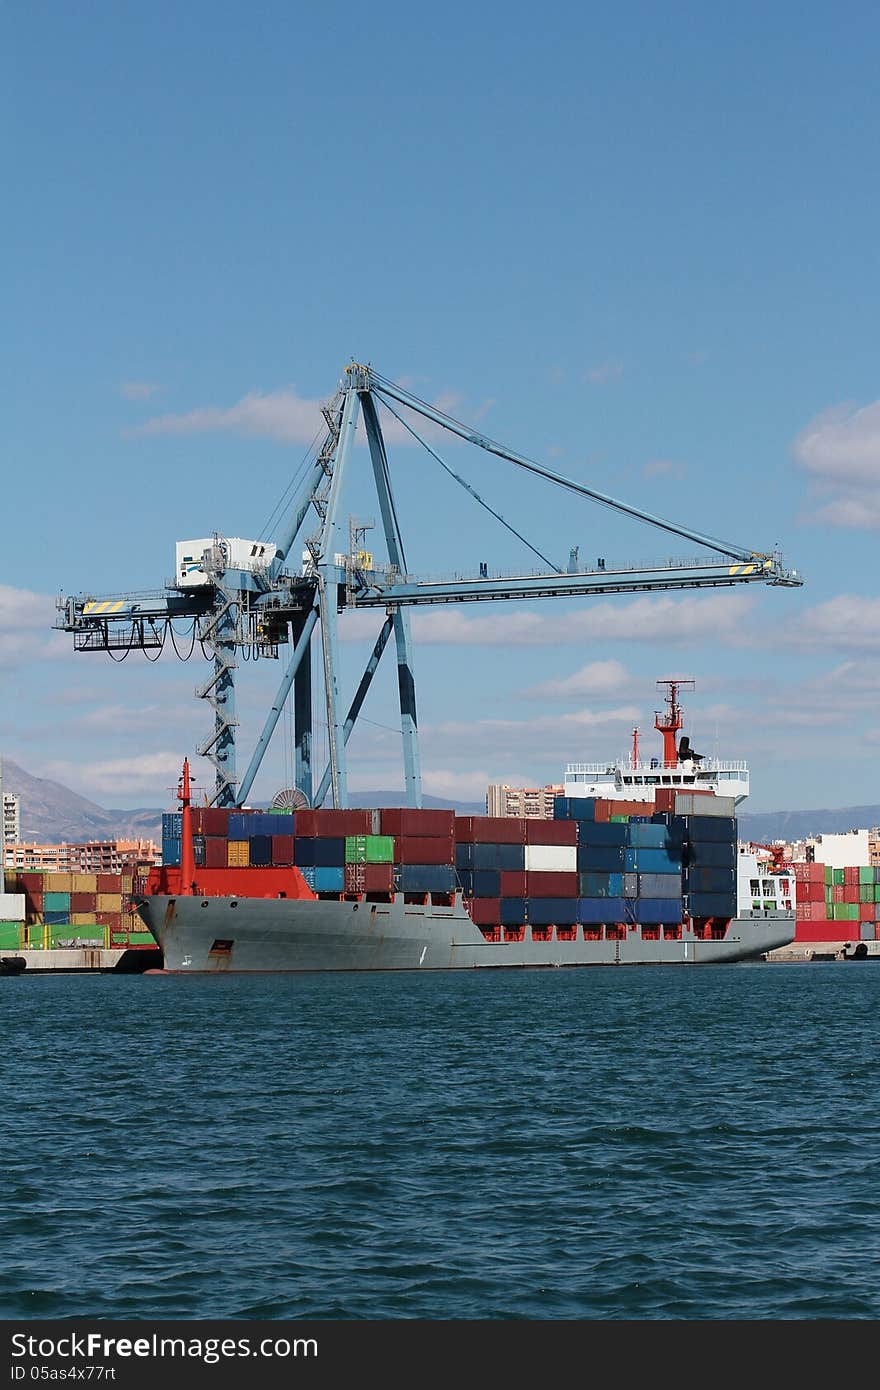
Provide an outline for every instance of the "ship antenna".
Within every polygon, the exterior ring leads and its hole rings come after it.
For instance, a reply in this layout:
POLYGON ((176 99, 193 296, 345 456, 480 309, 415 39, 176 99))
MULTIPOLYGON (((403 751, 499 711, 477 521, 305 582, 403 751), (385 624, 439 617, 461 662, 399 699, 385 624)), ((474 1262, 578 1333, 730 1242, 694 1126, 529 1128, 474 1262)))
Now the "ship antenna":
POLYGON ((678 693, 680 689, 695 689, 695 682, 689 678, 676 677, 657 680, 656 684, 661 687, 667 687, 666 708, 664 712, 655 712, 655 728, 662 734, 664 747, 663 766, 667 768, 675 768, 678 762, 676 735, 683 726, 683 711, 678 702, 678 693))
POLYGON ((633 767, 638 766, 639 760, 639 731, 638 727, 634 727, 632 731, 632 737, 633 741, 632 746, 631 762, 633 767))
POLYGON ((182 809, 181 846, 181 883, 179 891, 181 895, 192 895, 194 890, 195 867, 192 828, 190 776, 188 759, 185 759, 177 793, 182 809))

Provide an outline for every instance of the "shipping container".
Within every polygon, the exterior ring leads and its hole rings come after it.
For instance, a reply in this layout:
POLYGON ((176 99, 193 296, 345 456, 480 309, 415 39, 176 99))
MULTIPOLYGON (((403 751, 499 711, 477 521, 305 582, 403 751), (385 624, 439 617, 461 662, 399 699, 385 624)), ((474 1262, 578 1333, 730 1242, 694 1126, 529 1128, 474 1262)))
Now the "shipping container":
POLYGON ((537 925, 563 924, 569 925, 578 922, 578 898, 567 899, 559 897, 530 897, 528 901, 528 920, 530 924, 537 925))
POLYGON ((627 904, 623 898, 599 898, 579 897, 577 905, 578 916, 577 921, 584 923, 611 923, 632 920, 633 903, 627 904))
POLYGON ((294 813, 294 835, 314 838, 332 838, 344 841, 346 837, 370 834, 373 830, 372 813, 369 809, 347 808, 303 808, 294 813))
POLYGON ((294 861, 294 836, 285 834, 273 834, 271 838, 271 861, 273 865, 278 866, 292 865, 294 861))
POLYGON ((96 894, 95 909, 97 913, 121 913, 122 909, 122 897, 121 893, 112 893, 106 892, 96 894))
MULTIPOLYGON (((560 872, 576 872, 578 868, 578 847, 574 844, 566 845, 535 843, 528 843, 525 848, 525 869, 529 871, 560 872)), ((569 822, 573 827, 578 823, 569 822)), ((557 824, 566 824, 564 821, 557 824)))
MULTIPOLYGON (((665 874, 661 873, 644 873, 638 875, 638 891, 636 896, 641 899, 661 899, 680 898, 682 891, 682 877, 680 873, 665 874)), ((726 884, 712 882, 711 886, 720 889, 727 887, 735 888, 732 871, 726 884)), ((708 887, 709 884, 699 883, 698 887, 708 887)))
POLYGON ((337 866, 315 865, 314 891, 319 892, 343 892, 345 887, 344 878, 344 865, 337 866))
POLYGON ((231 839, 226 841, 227 849, 227 862, 229 867, 244 867, 249 865, 249 841, 231 839))
POLYGON ((500 897, 500 880, 501 876, 499 870, 474 870, 472 876, 472 892, 475 897, 488 898, 500 897))
POLYGON ((578 845, 625 846, 629 841, 629 828, 627 824, 607 821, 608 822, 576 822, 578 834, 578 845))
POLYGON ((576 899, 578 895, 578 872, 526 871, 527 887, 526 896, 531 900, 535 898, 567 898, 576 899))
POLYGON ((632 846, 638 848, 650 848, 665 849, 667 836, 665 825, 648 822, 630 822, 628 842, 632 846))
MULTIPOLYGON (((423 836, 433 838, 455 838, 455 814, 453 810, 438 809, 389 808, 381 808, 380 813, 381 834, 397 837, 423 836)), ((364 833, 370 833, 371 825, 367 825, 364 833)))
POLYGON ((624 845, 600 845, 582 844, 577 847, 577 854, 576 863, 578 871, 583 872, 595 871, 625 873, 624 857, 626 852, 624 845))
POLYGON ((162 863, 166 865, 179 866, 181 861, 181 839, 163 839, 162 844, 162 863))
POLYGON ((229 820, 231 813, 228 808, 213 808, 202 808, 201 814, 202 824, 202 832, 206 837, 213 836, 229 838, 229 820))
POLYGON ((515 817, 457 816, 454 825, 454 835, 457 842, 482 843, 525 843, 525 822, 523 818, 515 817))
POLYGON ((661 849, 624 847, 624 872, 631 872, 668 874, 681 873, 682 864, 674 847, 669 850, 661 849))
MULTIPOLYGON (((453 864, 455 859, 455 843, 452 837, 401 836, 396 839, 395 858, 396 863, 453 864)), ((475 868, 479 867, 475 859, 475 868)))
POLYGON ((682 900, 679 896, 666 898, 641 898, 635 905, 635 920, 646 925, 654 925, 666 923, 671 924, 680 922, 682 918, 682 900))
POLYGON ((205 836, 205 866, 211 868, 217 868, 225 866, 230 862, 228 858, 227 839, 216 836, 205 836))
POLYGON ((45 892, 42 897, 43 912, 58 912, 60 911, 69 912, 71 905, 71 895, 68 893, 56 892, 45 892))
POLYGON ((432 865, 406 864, 400 866, 397 876, 400 890, 406 892, 455 892, 455 868, 450 865, 432 865))
POLYGON ((500 921, 500 898, 473 897, 467 905, 467 911, 476 925, 498 925, 500 921))
POLYGON ((527 846, 576 846, 578 839, 578 822, 561 820, 526 819, 522 822, 525 827, 525 840, 527 846))
POLYGON ((554 798, 554 819, 589 820, 594 820, 595 798, 582 798, 559 796, 554 798))
POLYGON ((518 925, 527 922, 527 904, 524 896, 514 895, 509 897, 502 897, 500 901, 500 922, 505 925, 518 925))
POLYGON ((269 866, 272 861, 272 836, 268 834, 257 834, 251 836, 249 842, 249 858, 251 866, 269 866))
POLYGON ((93 913, 96 909, 96 902, 97 894, 94 892, 74 892, 70 894, 70 909, 72 913, 93 913))
POLYGON ((526 886, 527 875, 524 869, 522 870, 500 870, 500 889, 501 897, 510 899, 523 898, 527 897, 526 886))

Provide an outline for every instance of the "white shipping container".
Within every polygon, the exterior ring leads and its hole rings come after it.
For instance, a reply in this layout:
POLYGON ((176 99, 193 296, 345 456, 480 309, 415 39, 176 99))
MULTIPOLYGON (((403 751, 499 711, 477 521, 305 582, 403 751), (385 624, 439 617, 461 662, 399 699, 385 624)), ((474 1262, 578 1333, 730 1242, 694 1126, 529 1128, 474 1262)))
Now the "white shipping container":
POLYGON ((0 921, 21 922, 25 921, 25 893, 8 893, 2 892, 0 896, 0 921))
POLYGON ((525 844, 525 870, 530 871, 577 872, 577 847, 573 845, 569 846, 534 844, 525 844))

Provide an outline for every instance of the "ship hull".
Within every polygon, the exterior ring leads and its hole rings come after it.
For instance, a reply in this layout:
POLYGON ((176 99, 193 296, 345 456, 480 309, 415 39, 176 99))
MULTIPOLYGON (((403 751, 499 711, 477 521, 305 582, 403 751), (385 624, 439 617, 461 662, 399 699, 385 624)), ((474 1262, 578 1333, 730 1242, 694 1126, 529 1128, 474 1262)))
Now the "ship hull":
POLYGON ((189 973, 429 970, 606 965, 714 964, 755 959, 794 940, 794 916, 790 913, 736 917, 721 939, 703 939, 684 926, 679 939, 645 939, 636 924, 620 939, 587 939, 579 926, 574 940, 552 939, 488 942, 468 915, 458 894, 452 907, 411 905, 398 896, 390 902, 177 897, 158 894, 138 899, 138 911, 162 950, 165 971, 189 973))

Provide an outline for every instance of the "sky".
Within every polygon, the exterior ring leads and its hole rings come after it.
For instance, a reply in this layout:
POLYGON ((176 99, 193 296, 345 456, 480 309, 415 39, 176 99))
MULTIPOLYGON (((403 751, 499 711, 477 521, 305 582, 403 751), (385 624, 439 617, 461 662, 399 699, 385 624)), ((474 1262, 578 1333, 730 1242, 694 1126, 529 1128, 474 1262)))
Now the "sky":
MULTIPOLYGON (((3 274, 0 632, 0 754, 109 807, 170 806, 184 755, 209 787, 212 769, 193 752, 213 718, 193 693, 206 663, 73 653, 71 637, 53 629, 58 595, 159 591, 173 572, 175 541, 210 534, 274 537, 279 503, 300 471, 347 362, 356 359, 558 472, 659 515, 759 551, 777 550, 804 584, 421 609, 412 617, 424 791, 436 796, 481 801, 489 782, 535 785, 562 780, 566 763, 624 755, 638 726, 643 754, 660 750, 653 722, 668 675, 694 681, 681 697, 692 747, 751 764, 750 811, 862 805, 878 801, 880 407, 876 60, 880 11, 868 3, 581 4, 322 7, 275 3, 7 3, 2 48, 3 274)), ((469 446, 444 441, 438 453, 555 564, 602 555, 609 567, 697 554, 692 544, 544 484, 469 446)), ((423 452, 389 430, 389 449, 410 571, 421 574, 519 572, 538 563, 423 452)), ((403 791, 393 649, 387 653, 348 749, 351 787, 403 791)), ((246 664, 237 675, 239 768, 245 769, 282 674, 279 662, 246 664)), ((343 697, 352 691, 382 615, 343 618, 343 697)), ((252 793, 256 801, 291 783, 290 725, 283 715, 252 793)), ((355 450, 345 514, 378 518, 363 440, 355 450)))

